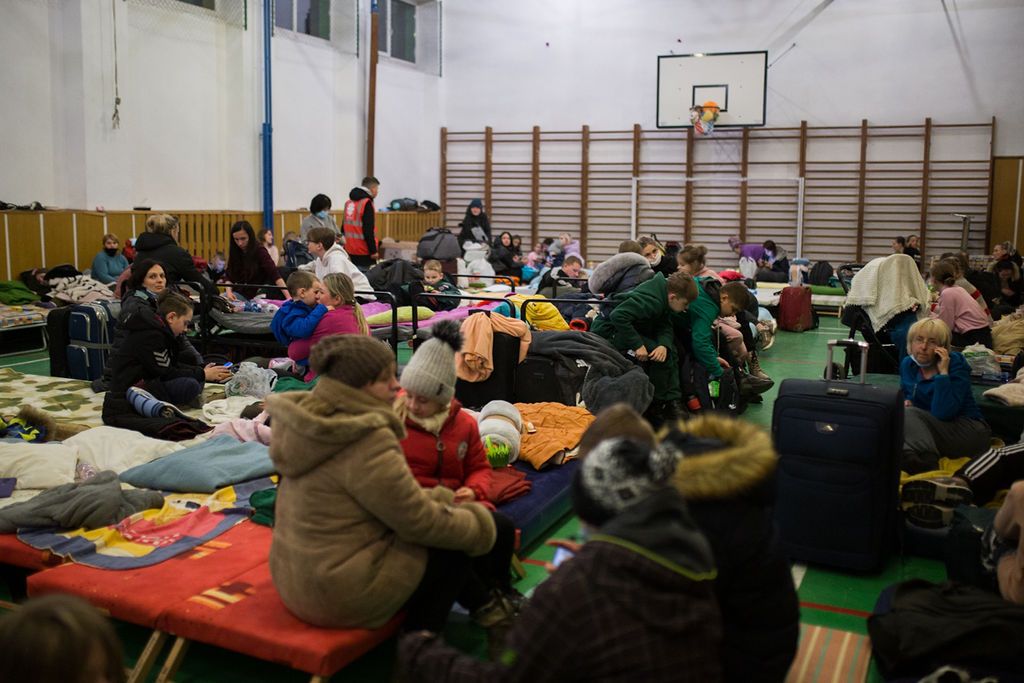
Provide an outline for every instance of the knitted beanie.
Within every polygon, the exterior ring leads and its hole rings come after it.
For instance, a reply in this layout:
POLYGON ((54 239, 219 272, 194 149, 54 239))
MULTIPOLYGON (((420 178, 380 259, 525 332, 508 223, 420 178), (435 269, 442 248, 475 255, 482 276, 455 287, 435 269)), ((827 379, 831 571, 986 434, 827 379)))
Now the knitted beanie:
POLYGON ((385 343, 368 336, 345 334, 326 337, 312 347, 309 360, 310 366, 318 375, 324 375, 354 388, 361 388, 378 380, 388 368, 394 368, 395 358, 390 347, 385 343))
POLYGON ((418 348, 401 374, 400 385, 407 391, 443 404, 448 404, 454 396, 456 379, 455 354, 462 349, 462 337, 459 323, 453 320, 446 320, 431 326, 432 337, 418 348))
POLYGON ((479 415, 479 430, 487 457, 492 467, 499 468, 507 466, 519 458, 521 442, 522 420, 518 409, 508 401, 494 400, 484 406, 479 415))
POLYGON ((573 480, 572 492, 573 508, 582 521, 598 527, 666 485, 675 468, 677 461, 673 454, 629 439, 610 439, 602 442, 591 451, 581 464, 573 480))

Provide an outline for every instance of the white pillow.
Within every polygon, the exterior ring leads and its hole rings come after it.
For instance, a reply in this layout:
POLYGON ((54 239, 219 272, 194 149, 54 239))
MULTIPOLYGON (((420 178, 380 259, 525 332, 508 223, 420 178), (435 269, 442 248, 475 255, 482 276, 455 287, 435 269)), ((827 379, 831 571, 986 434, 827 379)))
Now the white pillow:
POLYGON ((93 466, 98 470, 111 470, 120 473, 138 465, 144 464, 183 448, 179 443, 148 437, 136 431, 108 426, 99 426, 79 433, 65 440, 64 444, 76 448, 78 460, 93 466))
POLYGON ((3 443, 0 447, 0 477, 17 479, 16 489, 46 489, 74 482, 75 472, 78 456, 74 447, 61 444, 3 443))

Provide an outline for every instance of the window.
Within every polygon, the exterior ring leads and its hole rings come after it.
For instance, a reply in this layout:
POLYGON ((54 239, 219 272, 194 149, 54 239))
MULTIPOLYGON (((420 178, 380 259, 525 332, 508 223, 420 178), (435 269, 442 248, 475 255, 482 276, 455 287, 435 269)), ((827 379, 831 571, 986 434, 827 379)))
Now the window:
POLYGON ((330 41, 330 0, 274 0, 275 20, 275 25, 282 29, 294 31, 330 41))
POLYGON ((398 59, 413 63, 416 63, 416 6, 404 0, 381 0, 379 7, 378 39, 379 43, 379 51, 398 59))

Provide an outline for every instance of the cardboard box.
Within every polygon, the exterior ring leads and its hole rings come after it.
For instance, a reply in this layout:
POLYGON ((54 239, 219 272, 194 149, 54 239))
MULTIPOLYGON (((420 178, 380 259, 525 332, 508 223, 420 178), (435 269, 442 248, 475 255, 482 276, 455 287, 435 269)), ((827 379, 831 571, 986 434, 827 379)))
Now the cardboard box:
POLYGON ((381 259, 384 260, 399 258, 410 261, 415 261, 418 243, 413 241, 395 241, 388 238, 386 238, 380 242, 381 259))

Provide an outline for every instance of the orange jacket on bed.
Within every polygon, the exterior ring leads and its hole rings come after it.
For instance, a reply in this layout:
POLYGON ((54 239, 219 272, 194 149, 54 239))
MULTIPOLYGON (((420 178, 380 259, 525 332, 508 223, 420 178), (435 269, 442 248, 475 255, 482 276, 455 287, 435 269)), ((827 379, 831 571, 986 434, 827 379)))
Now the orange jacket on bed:
POLYGON ((461 330, 464 340, 462 351, 456 354, 456 364, 457 376, 461 379, 472 382, 486 381, 494 370, 492 354, 494 331, 502 332, 520 338, 519 362, 523 361, 527 355, 532 338, 529 328, 523 321, 496 314, 476 313, 468 316, 461 324, 461 330))

